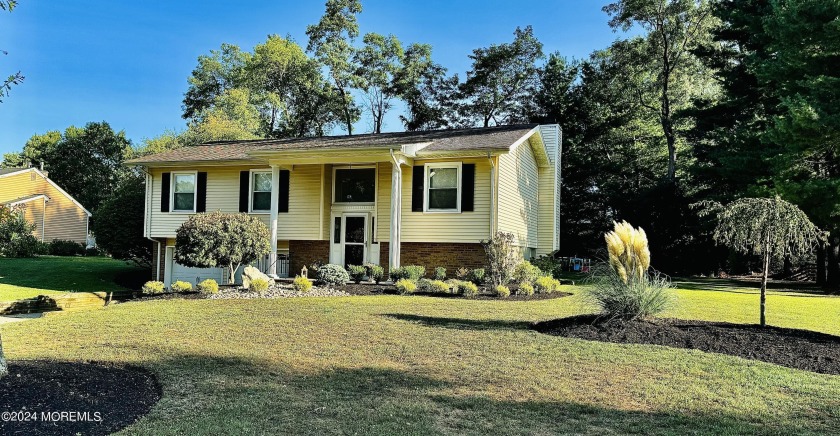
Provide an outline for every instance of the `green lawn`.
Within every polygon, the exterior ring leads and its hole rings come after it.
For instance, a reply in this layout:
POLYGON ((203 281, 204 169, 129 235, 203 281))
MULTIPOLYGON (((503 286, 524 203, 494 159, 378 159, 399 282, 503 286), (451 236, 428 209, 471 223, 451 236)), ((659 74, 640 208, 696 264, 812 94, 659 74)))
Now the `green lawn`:
MULTIPOLYGON (((615 433, 662 434, 821 433, 840 429, 840 376, 823 375, 727 356, 658 346, 609 344, 541 335, 527 328, 529 322, 589 312, 580 295, 555 300, 528 302, 471 301, 413 296, 389 296, 266 300, 260 301, 178 300, 124 303, 94 311, 62 315, 1 326, 8 358, 123 362, 147 366, 159 376, 165 394, 149 415, 124 431, 129 434, 500 434, 615 433)), ((840 335, 840 298, 772 292, 767 313, 770 324, 809 329, 840 335)), ((745 322, 757 321, 757 294, 749 292, 678 290, 679 305, 666 316, 745 322)))
POLYGON ((125 262, 105 257, 68 257, 42 256, 37 258, 23 259, 0 258, 0 301, 11 301, 43 295, 53 295, 68 292, 83 292, 112 291, 135 287, 139 275, 149 275, 145 271, 125 262))

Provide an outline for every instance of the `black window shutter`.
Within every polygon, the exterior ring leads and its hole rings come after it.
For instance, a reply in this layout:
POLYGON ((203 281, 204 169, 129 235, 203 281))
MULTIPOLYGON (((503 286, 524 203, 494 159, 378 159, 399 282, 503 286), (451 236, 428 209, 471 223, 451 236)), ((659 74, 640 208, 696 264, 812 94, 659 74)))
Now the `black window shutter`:
POLYGON ((250 171, 240 171, 239 203, 239 212, 248 212, 250 189, 250 171))
POLYGON ((279 174, 278 199, 278 212, 283 213, 289 213, 290 181, 290 171, 286 170, 280 170, 279 174))
POLYGON ((196 203, 196 212, 199 213, 206 212, 207 183, 207 172, 198 172, 197 176, 196 203))
POLYGON ((461 212, 470 212, 474 211, 475 178, 475 164, 462 164, 462 175, 461 185, 462 189, 461 196, 461 212))
POLYGON ((171 178, 170 180, 171 173, 167 172, 163 172, 161 176, 161 196, 160 211, 166 213, 170 212, 170 206, 169 204, 170 196, 171 178))
POLYGON ((425 167, 422 165, 413 166, 412 185, 412 212, 422 212, 424 207, 424 187, 425 167))

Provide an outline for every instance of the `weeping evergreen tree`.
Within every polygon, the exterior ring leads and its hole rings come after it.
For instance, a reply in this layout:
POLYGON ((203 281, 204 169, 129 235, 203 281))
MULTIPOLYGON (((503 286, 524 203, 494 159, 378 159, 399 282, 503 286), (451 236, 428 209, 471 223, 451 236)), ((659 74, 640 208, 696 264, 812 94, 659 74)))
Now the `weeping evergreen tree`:
POLYGON ((763 328, 766 324, 766 291, 771 258, 783 259, 785 255, 797 256, 810 252, 822 237, 822 231, 811 222, 806 214, 796 206, 777 197, 773 198, 743 198, 728 204, 710 209, 711 213, 717 213, 717 225, 713 236, 718 244, 725 245, 744 254, 761 256, 763 269, 760 291, 760 324, 763 328))

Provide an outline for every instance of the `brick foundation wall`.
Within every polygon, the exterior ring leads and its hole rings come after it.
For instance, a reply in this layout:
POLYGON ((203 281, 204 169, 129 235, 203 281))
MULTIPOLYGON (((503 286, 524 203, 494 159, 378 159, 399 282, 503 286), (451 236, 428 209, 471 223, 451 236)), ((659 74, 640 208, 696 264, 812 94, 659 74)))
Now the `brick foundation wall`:
MULTIPOLYGON (((299 274, 304 265, 308 268, 317 261, 328 263, 329 259, 329 248, 330 241, 326 240, 289 240, 290 269, 289 275, 293 277, 299 274)), ((310 278, 315 275, 310 273, 310 278)))
MULTIPOLYGON (((401 247, 401 265, 421 265, 425 267, 428 275, 433 273, 435 267, 446 267, 448 277, 454 277, 457 269, 461 267, 472 268, 485 268, 486 259, 483 247, 477 243, 436 243, 402 242, 401 247)), ((387 258, 383 258, 383 264, 387 263, 387 258)))
POLYGON ((152 265, 151 280, 156 281, 163 281, 165 270, 165 252, 166 240, 159 240, 160 243, 152 242, 152 265), (158 276, 158 263, 160 266, 160 273, 158 276))

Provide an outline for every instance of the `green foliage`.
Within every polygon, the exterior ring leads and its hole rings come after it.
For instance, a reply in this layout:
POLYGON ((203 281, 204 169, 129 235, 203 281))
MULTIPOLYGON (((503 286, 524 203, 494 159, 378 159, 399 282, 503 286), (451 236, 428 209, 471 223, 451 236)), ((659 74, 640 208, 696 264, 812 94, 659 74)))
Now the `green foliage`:
POLYGON ((24 207, 8 207, 4 205, 0 205, 0 256, 5 257, 32 257, 38 254, 44 254, 42 244, 36 239, 32 233, 35 229, 35 225, 27 221, 24 217, 24 207))
POLYGON ((116 259, 133 261, 140 265, 151 267, 152 253, 152 243, 143 236, 145 197, 145 179, 140 173, 130 172, 124 179, 120 181, 115 191, 108 196, 94 213, 91 222, 91 229, 96 238, 96 244, 116 259))
POLYGON ((534 286, 531 283, 527 282, 522 282, 518 285, 518 289, 517 294, 520 295, 530 296, 534 294, 535 292, 534 286))
POLYGON ((490 279, 493 285, 507 284, 512 278, 516 266, 520 261, 518 249, 514 245, 514 235, 511 233, 501 232, 497 232, 492 239, 480 241, 484 249, 490 273, 490 279))
POLYGON ((537 266, 533 265, 528 261, 521 261, 516 267, 512 279, 520 282, 524 282, 535 283, 542 275, 543 277, 543 272, 537 266))
POLYGON ((528 106, 532 97, 529 92, 536 84, 539 70, 536 63, 544 57, 541 43, 534 37, 532 26, 527 26, 524 30, 517 27, 514 33, 514 41, 477 49, 469 56, 473 63, 466 80, 460 87, 460 93, 466 101, 460 111, 462 116, 471 121, 476 121, 485 127, 495 124, 512 124, 525 119, 528 106))
POLYGON ((470 297, 478 295, 478 286, 474 283, 466 281, 462 281, 458 283, 458 293, 466 297, 470 297))
POLYGON ((552 277, 546 276, 539 276, 534 282, 534 288, 537 293, 546 294, 550 294, 559 291, 560 287, 560 282, 552 277))
POLYGON ((442 281, 446 279, 446 268, 442 267, 436 267, 434 270, 433 279, 436 280, 442 281))
POLYGON ((148 295, 153 295, 160 294, 164 292, 164 283, 160 281, 147 281, 142 287, 142 293, 148 295))
POLYGON ((394 284, 399 293, 404 295, 406 294, 410 294, 414 293, 417 289, 416 282, 408 279, 402 278, 404 279, 397 280, 394 284))
POLYGON ((418 283, 418 289, 423 292, 432 293, 436 293, 445 294, 449 293, 450 289, 450 285, 442 280, 438 280, 420 279, 418 283))
POLYGON ((219 211, 210 213, 201 213, 190 216, 176 231, 175 261, 185 266, 202 268, 219 267, 228 268, 230 283, 234 283, 234 274, 240 265, 248 264, 267 254, 270 248, 268 227, 258 218, 244 213, 228 214, 219 211))
POLYGON ((456 270, 456 278, 459 280, 469 280, 471 271, 467 268, 463 267, 461 267, 456 270))
POLYGON ((363 40, 364 46, 354 53, 354 63, 358 66, 354 73, 356 77, 356 85, 365 95, 367 108, 371 116, 373 127, 373 133, 381 133, 386 113, 393 107, 392 101, 397 95, 397 91, 393 85, 395 76, 401 67, 400 63, 403 57, 403 48, 399 40, 393 35, 384 36, 376 33, 369 33, 364 35, 363 40))
POLYGON ((296 292, 303 293, 308 293, 312 288, 312 282, 307 278, 298 275, 295 278, 292 285, 296 292))
POLYGON ((192 283, 187 282, 178 280, 171 284, 171 291, 180 293, 192 291, 193 287, 192 283))
POLYGON ((511 293, 510 289, 506 286, 502 285, 497 285, 494 290, 495 290, 496 295, 500 298, 507 298, 509 297, 511 293))
POLYGON ((421 266, 413 265, 410 265, 397 268, 392 268, 390 271, 390 276, 391 280, 396 281, 403 279, 408 279, 416 282, 417 281, 425 276, 425 267, 421 266))
POLYGON ((379 284, 382 280, 384 276, 384 269, 381 265, 369 264, 368 267, 368 274, 371 279, 373 279, 376 284, 379 284))
POLYGON ((337 286, 343 286, 351 279, 348 273, 344 268, 339 265, 333 264, 326 264, 320 266, 317 271, 317 278, 320 283, 330 287, 337 286))
POLYGON ((559 261, 550 255, 543 255, 533 260, 532 264, 540 270, 541 272, 559 279, 561 276, 562 271, 562 267, 559 261))
POLYGON ((70 256, 85 255, 85 245, 71 240, 66 240, 54 239, 49 243, 48 250, 48 254, 56 256, 70 256))
POLYGON ((486 273, 484 268, 475 268, 470 273, 470 280, 477 285, 482 285, 485 281, 485 277, 486 273))
POLYGON ((215 280, 211 279, 206 279, 197 284, 197 290, 203 294, 215 294, 219 292, 219 288, 218 284, 215 280))
POLYGON ((356 284, 360 283, 368 273, 366 266, 356 265, 348 265, 349 276, 356 284))
POLYGON ((256 278, 252 280, 248 289, 249 291, 254 292, 261 294, 267 291, 270 285, 269 281, 263 278, 256 278))
POLYGON ((405 50, 401 65, 394 77, 392 85, 398 95, 406 104, 406 115, 400 115, 400 119, 407 131, 440 129, 448 127, 455 119, 455 106, 454 102, 457 98, 458 75, 448 77, 446 68, 432 61, 431 53, 432 49, 429 44, 411 44, 405 50))
POLYGON ((592 285, 586 289, 586 297, 601 309, 602 313, 611 318, 633 319, 650 317, 659 313, 668 308, 673 302, 672 288, 669 278, 658 273, 645 274, 639 278, 627 281, 612 267, 603 264, 594 266, 591 277, 592 285))

